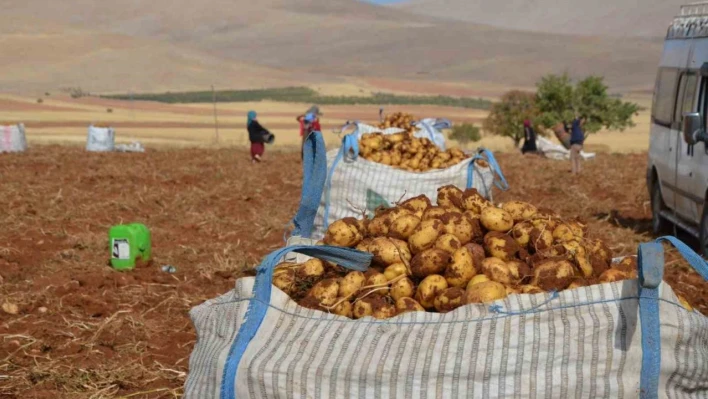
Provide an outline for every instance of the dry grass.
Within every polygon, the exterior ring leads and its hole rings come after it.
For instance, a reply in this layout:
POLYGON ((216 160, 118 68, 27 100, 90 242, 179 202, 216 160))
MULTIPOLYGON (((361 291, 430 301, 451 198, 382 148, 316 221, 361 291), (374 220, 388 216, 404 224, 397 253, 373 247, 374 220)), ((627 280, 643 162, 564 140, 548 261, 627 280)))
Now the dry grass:
MULTIPOLYGON (((0 155, 0 209, 11 210, 0 215, 0 299, 19 306, 16 316, 0 311, 0 397, 63 398, 179 398, 188 370, 188 357, 196 339, 188 314, 189 308, 232 289, 236 277, 249 272, 264 255, 282 245, 283 233, 298 204, 301 174, 298 153, 269 153, 271 164, 251 166, 245 149, 193 149, 150 151, 144 154, 87 154, 77 147, 36 146, 28 154, 0 155), (137 221, 147 224, 152 230, 155 262, 125 273, 114 272, 108 265, 107 231, 112 224, 137 221), (162 273, 161 265, 175 265, 177 274, 162 273)), ((516 198, 554 209, 566 216, 580 216, 589 222, 592 235, 608 241, 616 255, 634 254, 638 243, 652 239, 648 231, 650 216, 644 178, 645 155, 603 155, 588 163, 580 179, 570 178, 568 163, 502 153, 498 157, 512 187, 509 192, 496 194, 496 200, 516 198)), ((670 251, 667 280, 701 310, 707 312, 706 284, 670 251)))

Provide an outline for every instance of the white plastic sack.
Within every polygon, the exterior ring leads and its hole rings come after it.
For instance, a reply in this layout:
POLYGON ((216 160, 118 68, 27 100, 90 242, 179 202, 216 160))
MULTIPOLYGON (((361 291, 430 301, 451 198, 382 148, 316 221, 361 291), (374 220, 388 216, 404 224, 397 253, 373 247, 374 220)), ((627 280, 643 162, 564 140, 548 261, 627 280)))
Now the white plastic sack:
POLYGON ((24 124, 19 124, 17 125, 10 125, 0 126, 0 153, 7 152, 23 152, 27 150, 27 145, 24 124))
POLYGON ((115 147, 115 136, 114 129, 109 127, 105 128, 101 127, 96 127, 90 124, 88 131, 86 150, 94 152, 105 152, 114 151, 115 147))
POLYGON ((145 148, 143 146, 140 142, 132 142, 129 144, 116 144, 115 147, 115 151, 120 152, 145 152, 145 148))
MULTIPOLYGON (((353 320, 300 306, 269 282, 279 254, 272 254, 262 263, 257 277, 237 280, 235 290, 193 308, 190 314, 197 332, 197 343, 191 355, 184 398, 367 398, 569 398, 706 397, 708 393, 708 319, 698 313, 684 310, 670 287, 651 275, 663 267, 663 256, 654 256, 657 244, 649 244, 653 248, 645 258, 643 285, 634 280, 592 286, 555 293, 512 296, 490 304, 469 304, 446 314, 411 312, 384 321, 371 318, 353 320)), ((332 247, 310 247, 309 255, 334 260, 332 247)), ((708 268, 703 261, 700 273, 707 276, 708 268)))
MULTIPOLYGON (((537 137, 537 148, 539 153, 543 154, 546 158, 553 159, 562 160, 566 160, 570 159, 570 150, 566 149, 563 145, 555 143, 543 137, 537 137)), ((589 153, 581 151, 581 157, 586 160, 590 159, 595 158, 596 154, 594 153, 589 153)))
POLYGON ((426 138, 432 141, 433 143, 444 151, 446 147, 445 135, 439 130, 452 128, 452 124, 446 119, 427 118, 419 121, 413 125, 418 129, 414 133, 414 137, 422 138, 426 138))
POLYGON ((406 200, 423 194, 432 199, 437 198, 437 188, 448 185, 454 185, 462 189, 475 187, 483 197, 491 199, 493 186, 498 175, 501 180, 501 186, 505 188, 506 182, 491 152, 484 150, 479 154, 447 169, 433 170, 426 172, 415 173, 374 162, 358 157, 354 158, 352 154, 359 153, 356 149, 350 151, 347 142, 354 140, 354 136, 349 136, 342 148, 327 152, 327 172, 325 181, 311 184, 324 184, 323 192, 314 222, 312 233, 309 237, 322 238, 330 222, 347 217, 359 218, 365 213, 370 216, 377 207, 383 205, 389 207, 400 201, 406 200), (481 167, 475 162, 478 157, 489 161, 490 167, 481 167))

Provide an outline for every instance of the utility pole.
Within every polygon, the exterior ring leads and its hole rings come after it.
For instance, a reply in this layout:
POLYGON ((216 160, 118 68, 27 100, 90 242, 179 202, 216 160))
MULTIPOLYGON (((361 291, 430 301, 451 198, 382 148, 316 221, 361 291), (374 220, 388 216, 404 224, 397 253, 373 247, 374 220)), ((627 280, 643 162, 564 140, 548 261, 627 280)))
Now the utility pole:
POLYGON ((219 143, 219 134, 218 119, 217 114, 216 99, 216 95, 215 90, 213 84, 211 87, 212 91, 213 105, 214 112, 215 130, 215 139, 216 143, 219 143))

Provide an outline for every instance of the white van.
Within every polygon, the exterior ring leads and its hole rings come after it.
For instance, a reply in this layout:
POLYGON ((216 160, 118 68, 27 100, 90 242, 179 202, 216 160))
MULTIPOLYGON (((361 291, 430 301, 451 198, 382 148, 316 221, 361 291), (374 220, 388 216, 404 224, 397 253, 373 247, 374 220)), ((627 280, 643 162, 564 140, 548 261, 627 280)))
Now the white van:
POLYGON ((651 200, 653 217, 652 226, 655 234, 667 233, 672 224, 698 237, 703 255, 708 257, 708 208, 706 200, 708 195, 708 136, 705 131, 708 124, 708 1, 683 6, 668 31, 657 77, 652 108, 650 145, 647 180, 651 200))

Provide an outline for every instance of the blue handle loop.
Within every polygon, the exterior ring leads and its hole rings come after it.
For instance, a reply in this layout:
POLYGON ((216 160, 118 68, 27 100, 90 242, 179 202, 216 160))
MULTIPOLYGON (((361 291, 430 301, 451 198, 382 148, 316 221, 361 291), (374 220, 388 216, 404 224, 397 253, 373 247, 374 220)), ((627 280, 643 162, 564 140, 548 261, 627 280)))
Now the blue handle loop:
POLYGON ((658 398, 661 361, 661 339, 659 305, 659 287, 663 279, 664 269, 664 250, 661 242, 671 243, 689 263, 704 279, 708 280, 708 263, 685 244, 676 238, 668 235, 657 239, 653 243, 640 244, 638 253, 639 295, 639 307, 642 335, 642 365, 640 379, 640 397, 650 399, 658 398))
POLYGON ((220 391, 220 399, 236 399, 235 383, 238 366, 249 344, 259 329, 266 315, 271 295, 273 271, 280 260, 289 252, 297 252, 331 262, 352 270, 366 271, 372 259, 372 254, 347 248, 327 246, 289 246, 273 252, 266 257, 258 268, 253 290, 255 294, 249 301, 244 321, 240 328, 232 345, 225 363, 220 391))
POLYGON ((300 204, 297 212, 292 222, 295 226, 292 234, 295 235, 310 238, 313 231, 314 222, 317 211, 322 195, 327 172, 327 168, 326 149, 323 137, 321 132, 311 132, 307 137, 303 146, 303 183, 300 204))
POLYGON ((472 159, 468 167, 467 184, 467 188, 472 188, 474 183, 475 160, 480 159, 488 162, 493 173, 499 179, 495 179, 494 183, 496 187, 503 191, 510 189, 508 183, 501 169, 492 152, 484 148, 479 150, 477 154, 472 159))
POLYGON ((330 205, 331 188, 334 171, 339 163, 345 158, 349 160, 356 160, 359 155, 358 132, 358 126, 356 132, 344 136, 340 150, 334 160, 331 168, 327 174, 326 179, 323 183, 325 188, 324 192, 325 194, 325 205, 323 223, 326 229, 329 225, 330 205))

